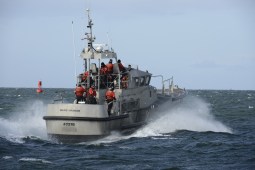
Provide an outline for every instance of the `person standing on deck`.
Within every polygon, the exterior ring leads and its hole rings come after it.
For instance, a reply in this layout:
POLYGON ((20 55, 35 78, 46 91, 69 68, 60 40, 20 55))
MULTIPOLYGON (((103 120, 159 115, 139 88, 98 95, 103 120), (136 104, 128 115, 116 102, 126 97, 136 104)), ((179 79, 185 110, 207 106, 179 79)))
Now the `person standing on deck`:
POLYGON ((74 94, 75 92, 76 98, 76 104, 80 101, 84 101, 84 95, 86 91, 80 84, 75 88, 74 94))
POLYGON ((95 85, 94 87, 93 85, 89 88, 88 95, 88 103, 91 104, 97 104, 96 97, 95 85))
POLYGON ((104 63, 103 61, 101 64, 100 72, 101 78, 101 87, 104 88, 107 86, 107 80, 108 68, 107 67, 104 63))
POLYGON ((113 101, 115 101, 116 100, 115 95, 116 94, 112 91, 115 90, 113 88, 109 88, 109 89, 106 93, 105 95, 106 101, 108 105, 108 107, 107 111, 109 116, 111 116, 111 110, 113 106, 113 101))
POLYGON ((106 66, 108 69, 108 74, 112 74, 113 72, 113 68, 112 59, 110 59, 108 64, 106 64, 106 66))
POLYGON ((126 70, 122 63, 121 62, 120 58, 117 62, 118 62, 119 71, 122 73, 126 71, 126 70))
POLYGON ((108 69, 107 82, 109 83, 107 85, 108 87, 112 85, 111 84, 113 81, 114 77, 113 72, 113 68, 112 59, 110 59, 108 64, 106 64, 106 66, 108 69))
POLYGON ((84 72, 82 76, 82 82, 88 83, 87 82, 88 76, 89 78, 90 84, 89 85, 90 87, 92 83, 93 84, 94 83, 92 77, 91 78, 92 70, 90 70, 85 72, 84 72))
POLYGON ((124 74, 122 77, 121 81, 122 85, 122 88, 126 89, 128 86, 128 74, 124 74))

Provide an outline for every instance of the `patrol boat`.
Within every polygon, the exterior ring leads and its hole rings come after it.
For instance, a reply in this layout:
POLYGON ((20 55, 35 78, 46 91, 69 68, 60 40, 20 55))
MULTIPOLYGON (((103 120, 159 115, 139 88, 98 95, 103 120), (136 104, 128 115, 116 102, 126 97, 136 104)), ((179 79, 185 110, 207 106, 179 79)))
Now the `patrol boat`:
POLYGON ((91 85, 95 86, 96 92, 96 102, 93 104, 87 100, 70 103, 56 102, 48 105, 47 112, 43 118, 46 122, 47 132, 49 138, 61 143, 79 143, 94 140, 108 136, 112 131, 131 132, 145 124, 152 113, 156 114, 155 109, 157 106, 166 101, 175 102, 182 99, 186 93, 185 89, 180 89, 173 85, 173 78, 164 80, 162 75, 154 76, 147 71, 143 71, 131 65, 125 68, 125 71, 120 71, 117 61, 118 61, 117 55, 112 49, 110 50, 101 44, 98 45, 94 44, 95 37, 92 34, 92 28, 93 24, 89 14, 89 9, 88 11, 88 25, 89 33, 85 33, 87 41, 87 48, 83 49, 80 56, 84 61, 84 68, 85 72, 89 71, 89 75, 84 81, 82 78, 82 74, 77 77, 77 85, 81 85, 86 89, 90 88, 91 85), (113 72, 107 76, 100 74, 100 63, 105 60, 109 61, 109 58, 116 62, 113 65, 113 72), (105 99, 105 95, 108 88, 114 88, 116 100, 113 102, 113 106, 111 110, 111 115, 109 116, 107 111, 108 105, 105 99), (154 87, 150 83, 152 77, 161 77, 163 86, 160 92, 154 87), (165 82, 169 82, 168 91, 164 86, 165 82), (126 79, 122 79, 125 75, 126 79))

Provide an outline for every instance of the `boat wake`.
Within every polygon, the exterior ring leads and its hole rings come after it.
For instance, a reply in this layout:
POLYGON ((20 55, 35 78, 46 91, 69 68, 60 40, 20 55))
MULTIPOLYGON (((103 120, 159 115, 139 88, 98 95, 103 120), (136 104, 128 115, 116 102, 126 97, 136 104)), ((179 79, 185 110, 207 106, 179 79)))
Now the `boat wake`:
POLYGON ((42 101, 38 100, 34 101, 32 101, 27 103, 20 107, 13 113, 11 113, 8 119, 0 118, 0 136, 3 137, 12 142, 19 143, 24 143, 23 139, 28 137, 32 139, 36 138, 38 139, 47 140, 46 128, 45 123, 42 118, 46 111, 46 106, 42 101))
POLYGON ((164 104, 160 109, 160 110, 157 114, 157 118, 152 121, 142 128, 137 131, 131 135, 127 136, 123 136, 115 131, 109 136, 103 139, 97 140, 99 141, 89 143, 89 144, 94 143, 92 144, 107 143, 116 142, 122 140, 124 140, 135 137, 139 138, 144 137, 161 137, 171 138, 171 133, 175 132, 179 130, 184 130, 200 132, 209 132, 207 131, 213 132, 232 133, 231 129, 216 119, 211 112, 210 105, 201 99, 197 97, 191 96, 187 96, 183 101, 183 102, 174 107, 171 107, 171 109, 168 109, 169 103, 164 104))
POLYGON ((182 103, 177 106, 170 109, 166 108, 167 104, 163 106, 164 108, 159 115, 158 119, 157 119, 138 131, 131 136, 136 137, 159 136, 169 133, 172 133, 179 130, 185 130, 201 132, 205 132, 209 131, 214 132, 233 133, 231 129, 219 121, 213 116, 210 109, 210 105, 201 99, 197 97, 191 96, 187 96, 182 103))

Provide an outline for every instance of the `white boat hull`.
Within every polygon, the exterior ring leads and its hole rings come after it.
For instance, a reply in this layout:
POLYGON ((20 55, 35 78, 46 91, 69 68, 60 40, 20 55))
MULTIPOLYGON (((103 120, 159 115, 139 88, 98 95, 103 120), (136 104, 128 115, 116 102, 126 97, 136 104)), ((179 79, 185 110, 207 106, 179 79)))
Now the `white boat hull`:
POLYGON ((58 142, 69 143, 76 143, 93 140, 104 137, 109 135, 111 131, 115 130, 124 131, 137 128, 144 124, 148 116, 149 112, 145 109, 119 115, 114 115, 109 117, 106 110, 105 105, 74 104, 53 104, 48 106, 48 110, 47 115, 42 118, 47 121, 46 122, 47 131, 49 138, 58 142))

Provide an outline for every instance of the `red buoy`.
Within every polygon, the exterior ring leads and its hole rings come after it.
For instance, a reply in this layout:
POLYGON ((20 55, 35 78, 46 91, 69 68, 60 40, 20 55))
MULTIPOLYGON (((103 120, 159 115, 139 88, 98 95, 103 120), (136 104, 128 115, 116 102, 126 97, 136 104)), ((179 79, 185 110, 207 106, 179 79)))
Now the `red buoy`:
POLYGON ((36 93, 42 93, 43 91, 41 87, 42 86, 42 82, 40 81, 38 81, 38 87, 36 91, 38 92, 36 93))

